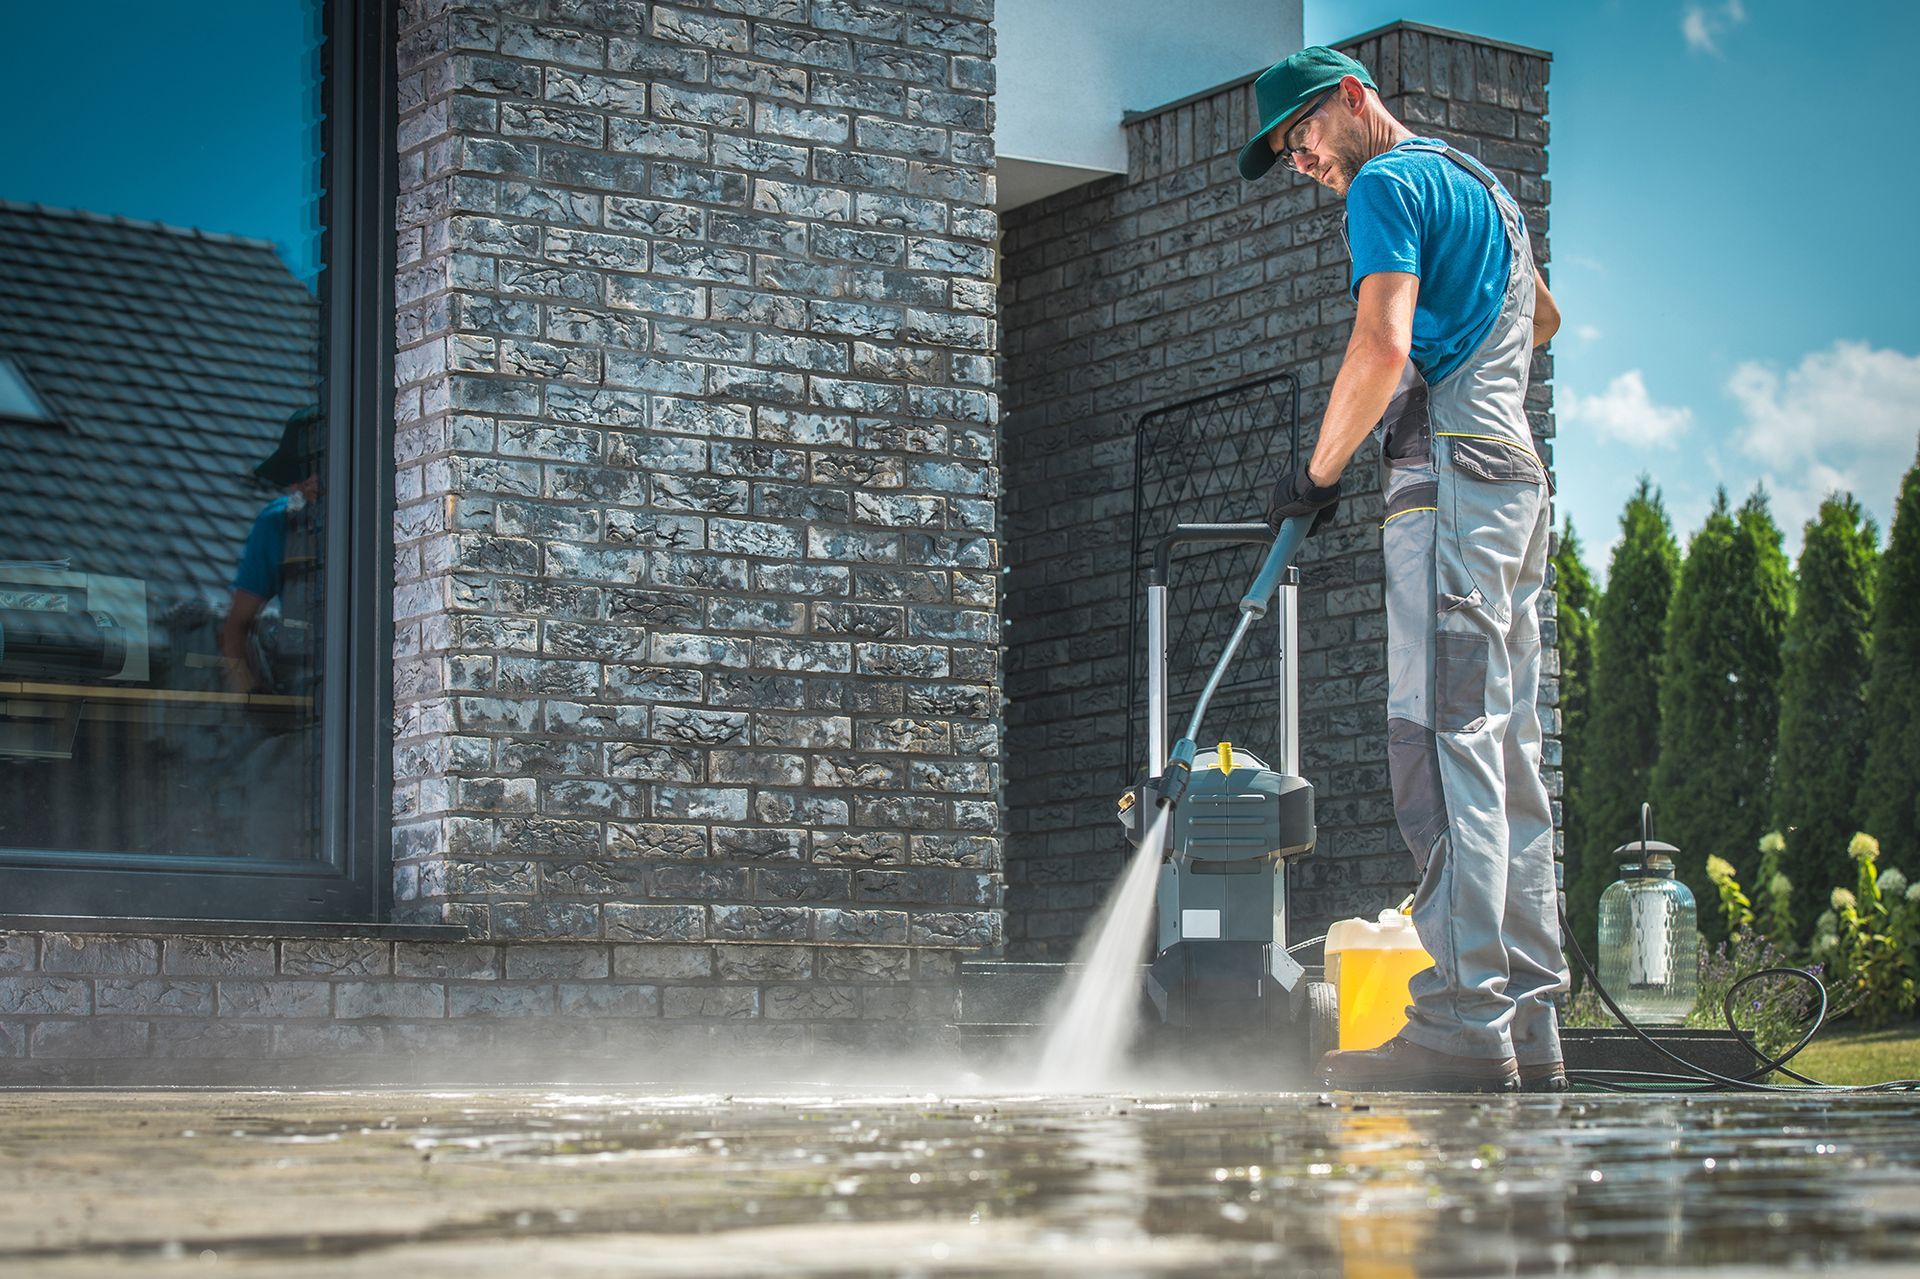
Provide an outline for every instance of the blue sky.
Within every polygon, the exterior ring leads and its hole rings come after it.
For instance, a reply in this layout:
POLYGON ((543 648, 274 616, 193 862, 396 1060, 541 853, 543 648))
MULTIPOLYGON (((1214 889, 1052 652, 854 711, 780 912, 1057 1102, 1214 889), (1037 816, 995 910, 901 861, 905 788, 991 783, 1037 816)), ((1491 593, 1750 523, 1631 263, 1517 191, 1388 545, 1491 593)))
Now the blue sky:
POLYGON ((0 121, 0 198, 103 212, 274 242, 296 276, 308 280, 317 267, 318 241, 312 210, 317 177, 314 126, 318 1, 262 3, 258 0, 196 0, 188 7, 143 0, 91 0, 85 4, 0 0, 0 121))
POLYGON ((1591 567, 1602 574, 1622 506, 1640 472, 1652 474, 1683 538, 1701 524, 1720 483, 1737 499, 1764 481, 1794 554, 1805 522, 1830 489, 1851 490, 1877 518, 1884 538, 1898 484, 1920 441, 1920 259, 1914 247, 1920 192, 1906 90, 1920 38, 1920 5, 1858 0, 1425 0, 1306 0, 1306 39, 1329 43, 1402 17, 1548 50, 1554 55, 1550 84, 1551 286, 1566 319, 1555 345, 1559 508, 1579 529, 1591 567))

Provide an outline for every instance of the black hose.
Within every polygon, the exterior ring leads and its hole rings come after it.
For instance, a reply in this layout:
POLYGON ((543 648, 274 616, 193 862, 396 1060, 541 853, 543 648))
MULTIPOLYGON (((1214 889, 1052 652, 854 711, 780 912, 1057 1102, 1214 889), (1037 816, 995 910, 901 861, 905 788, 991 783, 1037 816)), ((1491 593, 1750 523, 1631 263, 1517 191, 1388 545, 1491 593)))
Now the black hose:
POLYGON ((1609 1091, 1634 1092, 1653 1086, 1688 1092, 1743 1092, 1804 1093, 1810 1090, 1839 1093, 1920 1091, 1920 1079, 1901 1079, 1866 1085, 1840 1085, 1821 1082, 1791 1069, 1786 1064, 1812 1041, 1824 1023, 1830 1007, 1823 982, 1809 970, 1790 967, 1768 967, 1743 976, 1730 985, 1721 1005, 1724 1018, 1741 1045, 1761 1063, 1753 1072, 1739 1078, 1724 1075, 1682 1058, 1644 1032, 1622 1010, 1607 991, 1575 938, 1563 911, 1560 920, 1565 944, 1606 1008, 1643 1043, 1681 1068, 1681 1074, 1647 1071, 1599 1070, 1569 1072, 1569 1081, 1609 1091), (1819 1000, 1809 1027, 1793 1045, 1777 1058, 1762 1051, 1738 1024, 1733 1011, 1737 994, 1749 984, 1768 976, 1781 976, 1809 982, 1819 1000), (1762 1082, 1775 1071, 1799 1082, 1786 1085, 1762 1082))

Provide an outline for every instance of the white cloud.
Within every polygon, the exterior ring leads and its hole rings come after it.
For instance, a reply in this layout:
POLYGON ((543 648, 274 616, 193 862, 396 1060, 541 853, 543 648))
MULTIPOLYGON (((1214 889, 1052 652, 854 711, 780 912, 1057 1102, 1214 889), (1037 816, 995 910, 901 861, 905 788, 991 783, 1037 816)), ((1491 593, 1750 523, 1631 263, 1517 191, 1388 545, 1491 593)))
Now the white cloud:
POLYGON ((1689 50, 1721 57, 1720 38, 1725 32, 1745 22, 1747 14, 1742 0, 1725 0, 1721 5, 1713 6, 1696 3, 1687 5, 1683 12, 1681 29, 1689 50))
POLYGON ((1741 451, 1765 467, 1764 481, 1775 496, 1775 514, 1792 539, 1829 492, 1850 491, 1874 509, 1884 511, 1903 474, 1914 463, 1916 442, 1920 437, 1920 356, 1844 340, 1825 350, 1812 353, 1784 373, 1762 362, 1744 362, 1730 375, 1726 388, 1745 418, 1735 434, 1741 451))
POLYGON ((1584 324, 1576 327, 1574 333, 1583 342, 1591 342, 1599 340, 1603 335, 1602 329, 1590 324, 1584 324))
POLYGON ((1671 448, 1692 423, 1692 409, 1656 403, 1648 393, 1642 372, 1635 368, 1617 376, 1599 394, 1583 395, 1571 387, 1561 388, 1556 395, 1556 415, 1563 425, 1589 428, 1604 438, 1636 448, 1671 448))

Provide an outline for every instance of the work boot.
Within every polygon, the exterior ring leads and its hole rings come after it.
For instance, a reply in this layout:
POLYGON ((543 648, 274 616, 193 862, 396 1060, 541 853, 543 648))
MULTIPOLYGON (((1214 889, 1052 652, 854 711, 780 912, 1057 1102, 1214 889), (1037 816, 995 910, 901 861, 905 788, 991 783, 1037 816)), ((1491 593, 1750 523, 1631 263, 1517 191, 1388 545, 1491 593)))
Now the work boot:
POLYGON ((1515 1060, 1459 1057, 1433 1050, 1397 1036, 1375 1049, 1328 1052, 1321 1058, 1320 1073, 1325 1086, 1353 1092, 1406 1091, 1491 1093, 1516 1091, 1521 1086, 1515 1060))
POLYGON ((1519 1064, 1518 1071, 1521 1091, 1531 1093, 1557 1093, 1569 1091, 1570 1086, 1562 1060, 1535 1064, 1519 1064))

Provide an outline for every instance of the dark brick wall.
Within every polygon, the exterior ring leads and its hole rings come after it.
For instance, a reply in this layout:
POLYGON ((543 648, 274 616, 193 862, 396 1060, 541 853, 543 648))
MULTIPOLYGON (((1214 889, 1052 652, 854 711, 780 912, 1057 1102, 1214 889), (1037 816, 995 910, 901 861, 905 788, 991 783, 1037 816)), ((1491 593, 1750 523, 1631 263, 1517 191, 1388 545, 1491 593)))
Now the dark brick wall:
POLYGON ((688 0, 411 0, 401 34, 395 681, 395 859, 399 918, 465 924, 483 938, 880 944, 948 950, 997 943, 1000 905, 998 564, 990 0, 688 0))
MULTIPOLYGON (((1256 124, 1249 80, 1129 122, 1130 172, 1007 214, 1002 261, 1007 475, 1007 953, 1012 957, 1064 956, 1116 873, 1126 850, 1112 807, 1139 761, 1116 764, 1125 738, 1132 431, 1143 412, 1283 369, 1303 382, 1303 438, 1309 448, 1353 319, 1337 197, 1284 174, 1244 184, 1232 166, 1238 148, 1256 124)), ((1412 867, 1393 822, 1384 751, 1385 657, 1375 449, 1366 445, 1350 471, 1339 523, 1311 543, 1302 563, 1302 769, 1317 789, 1321 847, 1296 867, 1295 936, 1314 935, 1330 920, 1390 906, 1412 888, 1412 867)), ((1371 69, 1391 110, 1417 131, 1447 137, 1487 162, 1523 205, 1541 263, 1546 263, 1546 56, 1399 23, 1344 46, 1371 69)), ((1544 450, 1552 428, 1549 358, 1537 355, 1529 413, 1544 450)), ((1186 519, 1245 518, 1265 501, 1252 492, 1186 519)), ((1558 736, 1548 742, 1548 786, 1559 797, 1558 736)))

